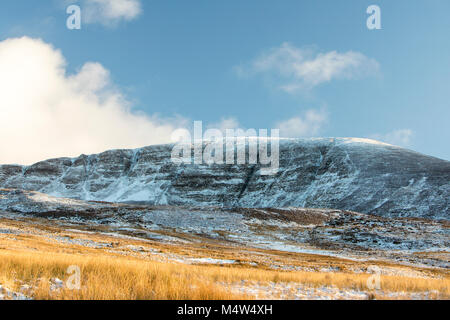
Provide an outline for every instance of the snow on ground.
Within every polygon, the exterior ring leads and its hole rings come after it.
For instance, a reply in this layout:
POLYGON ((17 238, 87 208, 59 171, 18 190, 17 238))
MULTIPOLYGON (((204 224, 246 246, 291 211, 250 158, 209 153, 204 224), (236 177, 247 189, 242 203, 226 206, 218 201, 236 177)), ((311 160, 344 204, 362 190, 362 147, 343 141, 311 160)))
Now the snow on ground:
MULTIPOLYGON (((450 229, 443 222, 428 220, 404 219, 400 218, 390 219, 345 211, 325 209, 277 208, 256 209, 236 208, 230 209, 215 207, 204 208, 169 206, 159 206, 105 203, 56 198, 35 192, 15 190, 0 190, 0 217, 8 219, 25 221, 31 217, 43 218, 55 225, 64 225, 68 232, 76 232, 80 234, 74 237, 63 234, 44 234, 38 229, 26 229, 0 225, 0 237, 11 235, 35 234, 60 243, 78 245, 93 248, 108 248, 112 250, 112 240, 100 241, 87 239, 90 231, 74 231, 78 225, 90 230, 98 229, 97 236, 102 236, 134 240, 178 244, 207 241, 211 240, 237 244, 247 247, 325 256, 368 262, 372 259, 399 262, 416 266, 450 268, 450 261, 446 259, 450 246, 450 229)), ((167 259, 184 263, 195 263, 182 257, 166 257, 167 259)), ((214 263, 208 260, 200 261, 196 263, 214 263)))
POLYGON ((233 264, 237 262, 234 260, 215 259, 211 258, 189 258, 184 260, 186 261, 186 262, 194 264, 220 264, 218 265, 225 264, 233 264))
POLYGON ((260 283, 252 281, 246 281, 244 280, 239 283, 231 284, 221 284, 227 289, 238 294, 244 294, 252 296, 258 300, 310 300, 334 300, 338 299, 355 300, 364 300, 368 299, 368 295, 365 293, 358 290, 347 289, 343 290, 335 287, 318 287, 316 288, 294 283, 276 283, 272 282, 264 283, 260 283))
MULTIPOLYGON (((15 292, 0 284, 0 300, 33 300, 22 293, 18 292, 15 292)), ((24 286, 22 289, 26 289, 24 286)))
MULTIPOLYGON (((249 295, 258 300, 347 300, 365 300, 374 298, 372 293, 354 289, 341 289, 335 286, 326 286, 314 287, 296 283, 279 283, 271 282, 261 283, 254 281, 250 281, 242 280, 241 282, 232 284, 220 283, 225 289, 237 294, 244 294, 249 295)), ((415 300, 432 299, 431 295, 439 294, 439 292, 415 292, 411 293, 399 292, 386 292, 378 290, 374 292, 377 296, 386 297, 393 299, 400 299, 405 298, 415 300)))

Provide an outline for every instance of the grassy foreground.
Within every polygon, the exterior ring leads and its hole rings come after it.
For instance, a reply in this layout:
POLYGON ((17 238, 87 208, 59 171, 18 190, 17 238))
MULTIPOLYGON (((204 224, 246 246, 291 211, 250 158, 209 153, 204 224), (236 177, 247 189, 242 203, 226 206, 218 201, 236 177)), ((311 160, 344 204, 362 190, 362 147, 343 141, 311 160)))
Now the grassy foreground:
MULTIPOLYGON (((25 294, 36 299, 80 299, 85 300, 124 299, 192 299, 196 300, 209 299, 225 300, 230 299, 252 299, 250 296, 234 294, 226 290, 220 283, 235 283, 244 280, 263 282, 284 282, 304 284, 314 287, 334 285, 339 288, 349 288, 367 291, 367 274, 274 271, 240 267, 208 266, 200 266, 150 261, 132 257, 110 255, 106 253, 86 254, 74 254, 51 252, 41 252, 0 250, 0 283, 12 290, 19 291, 24 284, 31 286, 25 294), (70 290, 66 289, 50 290, 51 278, 58 278, 64 281, 68 278, 66 271, 72 264, 80 267, 82 285, 80 290, 70 290)), ((404 292, 425 292, 436 291, 440 293, 440 298, 450 298, 450 279, 426 279, 395 276, 381 276, 381 284, 383 291, 404 292)))

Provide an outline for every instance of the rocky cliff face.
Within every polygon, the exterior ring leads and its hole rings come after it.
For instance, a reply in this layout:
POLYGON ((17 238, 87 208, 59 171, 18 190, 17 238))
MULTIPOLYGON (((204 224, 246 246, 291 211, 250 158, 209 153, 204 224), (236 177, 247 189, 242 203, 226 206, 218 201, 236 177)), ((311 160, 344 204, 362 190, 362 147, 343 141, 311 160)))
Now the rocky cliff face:
POLYGON ((369 140, 344 138, 332 139, 301 139, 280 141, 280 169, 276 175, 264 176, 260 174, 261 165, 214 165, 174 164, 171 160, 172 145, 153 146, 134 150, 114 150, 95 155, 47 160, 30 166, 6 165, 0 166, 0 188, 18 189, 36 191, 59 197, 114 202, 144 202, 154 205, 243 207, 251 208, 284 207, 334 208, 390 217, 419 217, 448 220, 450 216, 449 206, 450 190, 450 162, 427 156, 411 151, 369 140))

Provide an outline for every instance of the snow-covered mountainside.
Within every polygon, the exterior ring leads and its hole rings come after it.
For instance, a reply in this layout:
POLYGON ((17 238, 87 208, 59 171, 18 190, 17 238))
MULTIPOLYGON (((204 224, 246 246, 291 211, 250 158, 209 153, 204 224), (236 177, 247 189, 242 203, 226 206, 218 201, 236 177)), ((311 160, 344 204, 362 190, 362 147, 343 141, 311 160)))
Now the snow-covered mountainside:
POLYGON ((260 174, 261 165, 214 165, 174 164, 171 160, 172 145, 152 146, 134 150, 114 150, 95 155, 47 160, 30 166, 0 165, 0 188, 31 190, 54 196, 85 200, 116 202, 143 202, 153 205, 239 207, 254 208, 274 208, 291 207, 330 208, 355 211, 389 217, 419 217, 449 220, 450 178, 450 162, 427 156, 408 150, 370 140, 346 138, 325 138, 321 139, 281 139, 280 144, 280 170, 275 176, 265 176, 260 174))

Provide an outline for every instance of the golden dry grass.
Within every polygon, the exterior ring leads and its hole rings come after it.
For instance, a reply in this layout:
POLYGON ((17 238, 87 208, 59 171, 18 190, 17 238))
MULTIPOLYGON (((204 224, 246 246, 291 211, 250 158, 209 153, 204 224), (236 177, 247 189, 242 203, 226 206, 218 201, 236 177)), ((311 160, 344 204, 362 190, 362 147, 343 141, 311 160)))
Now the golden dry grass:
POLYGON ((188 268, 178 265, 136 260, 127 257, 99 256, 87 256, 68 254, 46 254, 38 252, 12 252, 0 251, 0 282, 17 291, 21 284, 25 283, 35 287, 30 294, 37 299, 79 299, 83 300, 128 299, 136 300, 147 299, 166 299, 170 300, 187 299, 234 299, 247 298, 228 293, 213 283, 205 281, 198 276, 201 271, 194 267, 188 268), (66 269, 72 265, 80 266, 82 285, 81 290, 50 290, 50 278, 67 279, 66 269), (14 281, 20 278, 20 282, 14 281))
POLYGON ((432 298, 450 299, 450 278, 447 272, 395 265, 384 262, 369 262, 382 267, 398 267, 436 277, 424 278, 413 278, 401 276, 381 276, 381 292, 370 292, 367 287, 368 274, 352 273, 352 268, 356 266, 360 267, 365 263, 356 261, 324 256, 281 252, 251 248, 241 248, 210 240, 174 245, 155 242, 119 239, 99 234, 79 234, 66 231, 60 227, 43 224, 41 220, 37 220, 33 223, 0 219, 0 226, 29 231, 29 233, 10 235, 6 234, 0 235, 0 284, 17 292, 23 284, 30 285, 32 289, 24 293, 36 299, 80 299, 85 300, 126 299, 200 299, 248 299, 253 297, 229 292, 223 285, 239 283, 243 280, 263 283, 276 282, 301 284, 312 287, 334 286, 344 289, 353 289, 369 292, 376 298, 384 298, 384 294, 391 292, 403 292, 407 293, 418 292, 434 292, 432 298), (238 260, 242 263, 226 266, 204 265, 188 265, 174 262, 154 261, 155 255, 147 251, 143 255, 126 249, 126 245, 144 246, 158 252, 186 257, 207 257, 238 260), (55 278, 66 280, 69 276, 66 271, 72 264, 81 268, 82 290, 50 290, 50 279, 55 278), (270 269, 266 263, 307 267, 338 267, 342 271, 337 273, 323 272, 279 271, 270 269), (110 243, 112 247, 94 248, 55 241, 50 236, 56 235, 79 239, 110 243), (257 267, 249 267, 249 262, 257 261, 257 267))
MULTIPOLYGON (((34 288, 29 294, 36 299, 80 299, 84 300, 127 299, 167 299, 171 300, 184 299, 204 300, 211 299, 225 300, 230 299, 247 299, 252 297, 233 294, 227 291, 217 283, 234 283, 246 280, 261 282, 280 282, 299 283, 315 287, 333 285, 340 288, 349 288, 367 291, 367 279, 370 275, 360 274, 305 272, 285 272, 240 268, 213 266, 197 266, 147 261, 129 257, 117 257, 109 255, 83 255, 59 253, 46 254, 41 252, 27 252, 0 250, 0 282, 17 291, 22 283, 31 284, 34 288), (82 289, 73 291, 69 290, 52 291, 49 286, 51 278, 67 279, 66 269, 71 265, 80 266, 82 278, 82 289)), ((423 279, 394 276, 381 276, 381 287, 384 292, 426 292, 434 290, 439 292, 441 298, 450 298, 450 279, 423 279)))

